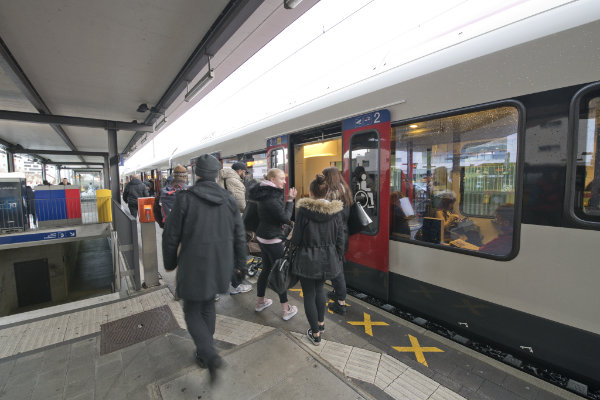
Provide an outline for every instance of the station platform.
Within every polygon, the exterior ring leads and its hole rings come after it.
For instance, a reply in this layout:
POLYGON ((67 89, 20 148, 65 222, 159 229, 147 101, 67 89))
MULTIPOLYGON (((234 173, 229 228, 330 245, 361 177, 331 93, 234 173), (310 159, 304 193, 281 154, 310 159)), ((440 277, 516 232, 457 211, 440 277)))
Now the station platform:
MULTIPOLYGON (((0 399, 309 399, 320 398, 343 399, 576 399, 580 397, 454 343, 353 298, 348 299, 350 306, 346 317, 327 313, 321 346, 315 346, 304 336, 308 325, 303 311, 302 293, 299 287, 290 290, 290 302, 298 306, 299 313, 289 321, 283 321, 278 303, 259 313, 254 311, 255 291, 236 295, 222 294, 216 305, 217 317, 215 343, 226 363, 215 385, 210 386, 207 370, 198 368, 193 357, 194 345, 186 329, 180 302, 175 301, 168 286, 164 285, 126 297, 106 296, 104 304, 92 299, 84 308, 59 310, 55 313, 33 314, 31 319, 0 320, 0 399)), ((277 298, 269 290, 266 295, 277 298)))

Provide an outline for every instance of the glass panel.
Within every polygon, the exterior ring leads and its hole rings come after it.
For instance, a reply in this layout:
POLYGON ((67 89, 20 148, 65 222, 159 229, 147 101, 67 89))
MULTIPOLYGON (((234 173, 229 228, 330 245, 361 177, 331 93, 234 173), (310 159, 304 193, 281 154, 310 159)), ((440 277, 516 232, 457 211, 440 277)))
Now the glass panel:
POLYGON ((592 221, 600 221, 600 148, 599 144, 600 138, 600 95, 598 90, 582 98, 579 115, 577 150, 576 160, 577 164, 576 194, 575 197, 575 210, 580 218, 592 221))
POLYGON ((280 169, 285 172, 285 166, 287 153, 287 149, 283 148, 279 148, 277 149, 271 150, 270 155, 270 162, 271 168, 276 168, 280 169))
POLYGON ((368 230, 362 232, 366 234, 375 234, 378 232, 379 220, 379 200, 378 196, 379 190, 379 137, 377 133, 373 132, 360 133, 352 136, 350 144, 350 170, 352 171, 351 182, 351 187, 355 202, 360 203, 373 221, 369 226, 368 230))
POLYGON ((502 256, 508 255, 512 249, 512 234, 514 227, 515 176, 517 149, 518 110, 514 107, 501 107, 496 109, 474 112, 393 127, 392 137, 390 237, 454 246, 473 251, 502 256))

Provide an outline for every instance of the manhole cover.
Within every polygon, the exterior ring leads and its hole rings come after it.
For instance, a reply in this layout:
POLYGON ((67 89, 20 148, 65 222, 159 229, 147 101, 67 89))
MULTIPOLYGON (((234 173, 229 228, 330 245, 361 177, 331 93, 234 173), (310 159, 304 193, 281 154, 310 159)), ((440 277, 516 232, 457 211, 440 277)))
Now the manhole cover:
POLYGON ((101 325, 101 349, 100 354, 103 355, 121 349, 179 328, 179 327, 169 307, 165 305, 160 307, 101 325))

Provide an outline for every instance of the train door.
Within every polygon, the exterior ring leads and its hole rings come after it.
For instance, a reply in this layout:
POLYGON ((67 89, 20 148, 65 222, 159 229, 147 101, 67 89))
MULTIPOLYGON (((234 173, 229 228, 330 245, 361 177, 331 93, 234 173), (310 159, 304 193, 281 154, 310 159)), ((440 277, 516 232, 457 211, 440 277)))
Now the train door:
POLYGON ((317 174, 321 174, 324 169, 330 167, 337 167, 341 172, 342 168, 342 140, 340 136, 306 143, 294 144, 294 154, 293 183, 298 191, 298 198, 309 197, 309 188, 310 182, 314 179, 317 174))
POLYGON ((391 131, 390 114, 388 110, 381 110, 348 119, 343 121, 343 173, 353 192, 354 201, 361 205, 373 221, 365 230, 350 237, 349 248, 346 254, 345 274, 348 286, 361 287, 366 292, 381 299, 388 299, 389 272, 389 206, 390 184, 390 141, 391 131))
POLYGON ((283 170, 287 178, 286 181, 285 193, 287 194, 289 187, 289 170, 288 147, 289 139, 288 135, 284 135, 278 137, 267 139, 267 161, 268 169, 275 168, 283 170))

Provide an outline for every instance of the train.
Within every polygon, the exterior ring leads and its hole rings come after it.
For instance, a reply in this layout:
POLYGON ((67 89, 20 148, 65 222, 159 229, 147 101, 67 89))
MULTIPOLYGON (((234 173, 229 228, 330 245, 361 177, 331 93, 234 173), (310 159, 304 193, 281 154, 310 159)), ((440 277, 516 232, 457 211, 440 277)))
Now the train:
POLYGON ((170 159, 150 160, 137 171, 166 170, 175 163, 190 166, 192 158, 204 153, 215 153, 226 163, 236 160, 245 161, 258 180, 268 168, 282 168, 300 195, 308 196, 308 182, 325 167, 338 166, 353 190, 354 198, 374 220, 365 230, 351 237, 345 265, 347 286, 447 326, 467 337, 485 339, 519 359, 538 361, 591 388, 600 386, 600 254, 595 250, 600 242, 600 45, 600 9, 594 1, 574 1, 413 61, 396 69, 239 130, 234 133, 179 152, 170 159))

